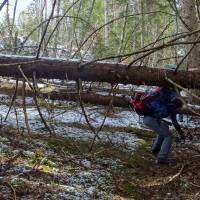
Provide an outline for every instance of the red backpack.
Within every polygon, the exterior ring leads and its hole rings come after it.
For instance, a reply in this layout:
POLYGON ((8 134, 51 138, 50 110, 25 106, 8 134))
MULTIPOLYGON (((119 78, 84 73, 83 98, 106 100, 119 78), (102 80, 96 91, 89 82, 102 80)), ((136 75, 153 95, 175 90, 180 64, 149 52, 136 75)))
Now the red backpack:
POLYGON ((161 91, 161 87, 156 87, 156 88, 149 91, 145 93, 138 92, 133 99, 132 98, 129 102, 132 109, 135 110, 138 115, 145 115, 152 114, 152 111, 148 108, 147 103, 148 102, 161 91))

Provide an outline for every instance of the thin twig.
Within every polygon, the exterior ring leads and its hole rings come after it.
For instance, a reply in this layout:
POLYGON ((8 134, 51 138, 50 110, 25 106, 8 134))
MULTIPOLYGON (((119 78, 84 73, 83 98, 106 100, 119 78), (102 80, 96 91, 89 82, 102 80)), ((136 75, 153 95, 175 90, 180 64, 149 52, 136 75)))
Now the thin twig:
POLYGON ((34 89, 34 87, 33 87, 28 79, 24 73, 20 65, 19 64, 18 68, 22 76, 28 84, 31 90, 35 92, 34 89))
POLYGON ((23 79, 22 93, 23 105, 23 110, 25 122, 28 133, 30 136, 31 131, 30 130, 30 126, 29 125, 27 112, 26 107, 26 82, 24 78, 23 79))
MULTIPOLYGON (((108 114, 111 108, 113 101, 114 94, 109 102, 108 108, 105 115, 103 120, 99 128, 96 133, 94 138, 93 139, 90 149, 90 151, 93 149, 94 143, 99 133, 102 129, 104 125, 108 114)), ((113 90, 113 86, 112 85, 111 90, 109 94, 109 96, 110 96, 114 89, 113 90)), ((108 136, 108 140, 110 141, 111 144, 111 142, 108 136)), ((117 88, 117 85, 116 86, 117 88)))
MULTIPOLYGON (((13 194, 13 200, 17 200, 16 193, 16 192, 13 186, 9 183, 5 181, 3 181, 2 184, 9 187, 11 190, 13 194)), ((1 181, 0 183, 1 185, 1 181)))
MULTIPOLYGON (((89 35, 82 43, 72 57, 73 59, 77 53, 77 52, 81 51, 80 50, 91 37, 106 26, 108 26, 110 24, 114 23, 114 22, 124 18, 133 17, 140 15, 148 15, 156 13, 160 13, 161 12, 162 14, 162 11, 154 11, 150 12, 144 13, 139 13, 127 15, 120 16, 118 17, 113 19, 97 28, 97 29, 90 34, 89 35)), ((168 12, 167 14, 169 14, 168 12)), ((172 15, 171 13, 170 15, 172 15)))
POLYGON ((36 88, 37 87, 35 82, 36 80, 35 81, 36 77, 34 76, 36 76, 34 72, 33 75, 33 87, 30 82, 24 73, 21 67, 19 65, 18 67, 22 75, 27 82, 29 86, 32 90, 34 94, 33 97, 35 104, 41 119, 44 124, 46 129, 49 131, 50 135, 55 135, 55 133, 52 133, 52 132, 47 123, 43 117, 42 113, 38 105, 37 97, 37 93, 36 88))
POLYGON ((191 92, 187 89, 176 83, 166 76, 165 79, 170 83, 180 89, 184 91, 196 99, 200 101, 200 97, 195 94, 191 92))
POLYGON ((0 8, 0 12, 4 6, 8 1, 9 0, 5 0, 1 3, 0 8))
POLYGON ((14 111, 16 119, 16 123, 18 132, 18 134, 22 133, 20 132, 19 123, 17 110, 15 103, 16 105, 16 98, 13 104, 14 110, 14 111))
MULTIPOLYGON (((179 35, 181 34, 175 34, 180 36, 176 37, 161 45, 144 49, 143 48, 139 50, 125 54, 119 55, 115 55, 102 58, 96 59, 95 60, 84 63, 80 66, 83 66, 88 65, 94 63, 98 61, 102 61, 112 59, 125 57, 129 57, 130 56, 139 54, 147 52, 147 53, 148 54, 144 55, 138 59, 137 60, 138 60, 155 52, 159 50, 173 46, 187 44, 191 44, 198 43, 196 42, 174 42, 187 37, 188 37, 199 32, 200 32, 200 29, 199 29, 192 32, 186 33, 179 35)), ((131 66, 132 64, 130 63, 129 65, 131 66)), ((199 44, 200 42, 200 41, 198 41, 199 44)), ((133 61, 134 63, 135 61, 135 60, 133 61)))
POLYGON ((16 84, 14 93, 9 107, 8 111, 4 120, 5 123, 6 121, 11 109, 16 98, 18 87, 18 77, 16 80, 16 84))
POLYGON ((36 56, 36 59, 38 59, 40 54, 41 47, 45 37, 49 24, 53 15, 56 3, 57 0, 54 0, 52 7, 51 13, 48 20, 45 28, 43 34, 41 38, 41 41, 40 41, 36 56))
MULTIPOLYGON (((199 97, 196 95, 192 93, 188 90, 184 88, 167 77, 165 77, 166 80, 177 88, 178 88, 184 91, 192 96, 197 99, 200 100, 200 97, 199 97)), ((184 99, 180 97, 181 99, 181 100, 190 112, 191 112, 199 117, 200 117, 200 113, 198 113, 192 109, 192 108, 188 106, 184 99)))
POLYGON ((170 0, 167 0, 170 6, 175 12, 176 14, 179 18, 185 27, 190 31, 193 31, 191 29, 184 20, 180 14, 179 10, 178 12, 177 4, 176 0, 171 0, 173 1, 171 4, 170 0), (173 2, 173 6, 172 4, 173 2))
POLYGON ((26 65, 31 64, 38 62, 40 62, 40 60, 34 60, 32 61, 22 62, 12 63, 4 64, 0 64, 0 67, 15 66, 17 65, 18 66, 24 65, 22 66, 26 65))
MULTIPOLYGON (((88 125, 94 134, 96 134, 96 130, 95 129, 92 125, 88 119, 87 115, 85 111, 83 103, 81 98, 81 94, 80 87, 81 89, 80 83, 81 85, 80 81, 82 80, 78 79, 77 84, 77 91, 78 93, 79 101, 83 114, 88 125)), ((98 139, 100 139, 99 136, 98 139)))
POLYGON ((170 183, 180 176, 182 173, 186 165, 187 164, 183 164, 179 171, 175 175, 164 178, 164 179, 163 181, 153 182, 155 183, 145 184, 141 185, 142 188, 146 188, 149 187, 147 188, 151 187, 160 186, 166 185, 170 183))
MULTIPOLYGON (((50 41, 50 40, 52 37, 54 33, 57 29, 60 23, 63 19, 64 18, 65 18, 67 14, 71 9, 71 8, 75 7, 73 6, 77 4, 75 3, 77 3, 81 0, 78 0, 72 3, 72 4, 65 12, 60 18, 53 30, 47 40, 46 45, 45 43, 45 48, 46 48, 48 44, 50 41)), ((77 18, 76 16, 75 18, 77 18)))
MULTIPOLYGON (((187 53, 181 60, 177 65, 176 70, 175 68, 174 73, 178 73, 177 72, 181 65, 184 61, 190 54, 194 48, 197 44, 198 43, 194 43, 187 53)), ((196 40, 197 42, 200 38, 200 37, 199 36, 196 40)))
POLYGON ((33 89, 34 93, 33 98, 37 109, 39 114, 42 121, 45 126, 45 128, 49 131, 50 135, 54 135, 55 137, 55 132, 52 132, 52 131, 49 127, 46 121, 43 116, 39 106, 38 103, 37 98, 37 94, 36 87, 37 89, 36 82, 36 75, 37 74, 33 73, 33 85, 34 91, 33 89))

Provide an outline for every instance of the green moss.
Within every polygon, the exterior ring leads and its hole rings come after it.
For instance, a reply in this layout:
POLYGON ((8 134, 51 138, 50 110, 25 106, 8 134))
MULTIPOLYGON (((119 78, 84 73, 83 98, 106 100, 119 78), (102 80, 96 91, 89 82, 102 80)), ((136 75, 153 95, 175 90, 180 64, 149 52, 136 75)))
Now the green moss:
MULTIPOLYGON (((55 152, 61 157, 67 154, 67 155, 80 156, 80 153, 84 155, 83 157, 88 159, 92 161, 93 163, 97 163, 99 158, 114 160, 119 161, 119 166, 117 163, 116 167, 109 167, 110 172, 112 175, 112 179, 113 185, 117 186, 116 194, 122 196, 132 198, 139 199, 139 194, 137 191, 137 182, 139 182, 140 177, 138 177, 137 173, 137 163, 140 157, 144 155, 147 150, 146 147, 149 143, 149 139, 145 140, 141 138, 139 140, 139 146, 135 151, 125 152, 116 147, 111 144, 107 143, 96 143, 91 153, 90 148, 91 144, 89 142, 77 141, 73 141, 69 139, 62 137, 57 136, 55 137, 47 135, 40 134, 30 134, 29 139, 43 141, 45 150, 50 150, 55 152)), ((45 172, 53 172, 54 169, 58 169, 62 163, 51 161, 51 159, 47 158, 42 152, 35 150, 33 156, 28 156, 20 159, 25 159, 24 163, 25 162, 31 166, 37 165, 45 172)), ((136 129, 129 127, 114 127, 105 126, 103 130, 106 131, 114 132, 118 131, 127 132, 138 135, 144 135, 153 134, 146 131, 136 129)), ((69 167, 68 172, 73 171, 73 163, 70 163, 69 167)), ((77 123, 78 128, 83 128, 81 124, 77 123)), ((28 136, 23 138, 28 140, 28 136)))
POLYGON ((139 181, 140 177, 138 177, 137 173, 137 169, 136 169, 138 161, 141 157, 141 156, 145 155, 146 150, 146 146, 149 144, 143 140, 140 140, 140 144, 136 151, 124 157, 124 156, 121 157, 121 161, 125 164, 120 168, 116 168, 118 169, 112 171, 112 175, 114 183, 113 184, 118 186, 117 191, 118 195, 131 198, 138 199, 139 199, 140 195, 137 191, 137 184, 139 181))

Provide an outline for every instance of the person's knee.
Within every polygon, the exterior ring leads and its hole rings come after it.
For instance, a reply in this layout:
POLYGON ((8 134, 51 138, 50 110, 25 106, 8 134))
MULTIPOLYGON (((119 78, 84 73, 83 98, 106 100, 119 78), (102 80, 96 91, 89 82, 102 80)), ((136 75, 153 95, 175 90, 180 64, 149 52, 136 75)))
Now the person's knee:
POLYGON ((171 131, 167 130, 163 130, 162 133, 163 137, 167 137, 172 138, 172 134, 171 131))

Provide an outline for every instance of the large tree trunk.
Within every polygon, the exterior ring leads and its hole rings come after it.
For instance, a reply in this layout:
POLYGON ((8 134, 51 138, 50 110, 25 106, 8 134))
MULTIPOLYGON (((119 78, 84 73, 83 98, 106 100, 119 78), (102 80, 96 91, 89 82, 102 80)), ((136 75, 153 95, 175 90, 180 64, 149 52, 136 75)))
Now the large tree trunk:
POLYGON ((85 81, 93 81, 113 83, 133 84, 140 85, 162 85, 166 84, 166 76, 184 87, 189 88, 193 88, 200 89, 200 72, 194 72, 178 71, 175 75, 172 70, 156 69, 139 66, 133 66, 129 68, 125 65, 121 64, 101 63, 96 63, 80 66, 81 63, 79 61, 61 60, 55 59, 43 58, 36 60, 32 57, 1 56, 0 57, 0 76, 4 76, 21 77, 21 73, 18 67, 20 65, 24 72, 27 77, 31 78, 35 71, 37 78, 43 78, 69 80, 78 80, 79 78, 85 81))
MULTIPOLYGON (((183 23, 184 29, 184 31, 193 31, 198 29, 199 27, 197 16, 197 14, 195 6, 196 4, 195 0, 182 0, 180 1, 181 3, 182 17, 184 24, 183 23)), ((188 70, 200 70, 200 44, 196 44, 196 45, 191 44, 186 47, 187 52, 191 52, 190 53, 188 56, 186 65, 188 70)), ((199 33, 195 34, 193 34, 189 37, 187 39, 189 42, 198 40, 199 36, 199 33)))
MULTIPOLYGON (((95 105, 102 105, 106 106, 110 105, 110 102, 113 106, 120 107, 129 107, 129 105, 124 99, 122 96, 114 96, 102 95, 90 92, 82 92, 81 94, 81 98, 84 103, 89 103, 95 105)), ((40 90, 40 97, 52 99, 50 100, 58 100, 73 101, 77 102, 79 101, 79 97, 77 93, 75 92, 67 92, 64 90, 59 89, 54 87, 45 87, 40 90)), ((14 93, 16 85, 11 83, 1 83, 0 88, 0 93, 11 95, 14 93)), ((195 115, 195 112, 200 114, 200 109, 198 108, 194 108, 192 109, 194 112, 187 108, 184 108, 178 111, 181 113, 191 115, 195 115)), ((34 97, 34 92, 28 87, 26 87, 26 95, 30 97, 34 97)), ((22 96, 23 92, 23 88, 22 84, 19 84, 18 87, 17 94, 18 96, 22 96)))

